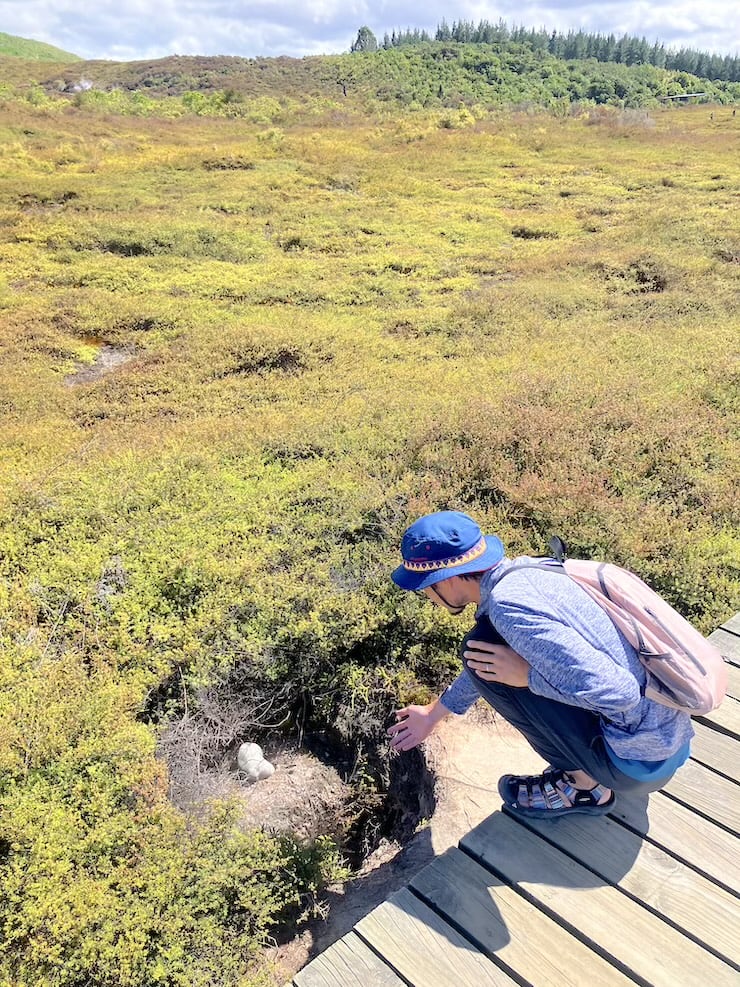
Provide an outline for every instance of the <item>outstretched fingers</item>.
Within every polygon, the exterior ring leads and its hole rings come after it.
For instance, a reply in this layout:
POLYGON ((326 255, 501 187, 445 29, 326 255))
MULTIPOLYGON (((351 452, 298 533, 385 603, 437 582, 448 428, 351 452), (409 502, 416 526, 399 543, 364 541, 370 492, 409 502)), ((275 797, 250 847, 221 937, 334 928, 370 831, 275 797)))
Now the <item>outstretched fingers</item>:
POLYGON ((426 707, 418 706, 408 706, 396 711, 396 722, 388 728, 387 734, 390 738, 392 750, 407 751, 419 745, 431 732, 434 725, 430 718, 426 707))

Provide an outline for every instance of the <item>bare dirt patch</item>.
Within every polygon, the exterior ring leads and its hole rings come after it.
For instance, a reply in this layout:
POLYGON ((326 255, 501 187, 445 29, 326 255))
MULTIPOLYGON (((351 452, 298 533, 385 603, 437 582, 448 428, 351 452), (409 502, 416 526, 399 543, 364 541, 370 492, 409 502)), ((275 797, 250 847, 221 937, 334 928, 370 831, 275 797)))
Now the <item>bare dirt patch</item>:
POLYGON ((311 753, 292 746, 285 746, 280 749, 266 749, 275 768, 275 775, 256 783, 241 782, 238 789, 239 799, 243 806, 242 825, 248 829, 262 828, 276 832, 289 832, 302 839, 315 839, 321 835, 337 835, 341 833, 353 795, 352 786, 345 781, 335 766, 323 763, 311 753))
POLYGON ((110 373, 118 367, 132 360, 134 356, 132 351, 101 342, 99 350, 93 363, 81 367, 66 377, 64 382, 69 387, 96 381, 110 373))

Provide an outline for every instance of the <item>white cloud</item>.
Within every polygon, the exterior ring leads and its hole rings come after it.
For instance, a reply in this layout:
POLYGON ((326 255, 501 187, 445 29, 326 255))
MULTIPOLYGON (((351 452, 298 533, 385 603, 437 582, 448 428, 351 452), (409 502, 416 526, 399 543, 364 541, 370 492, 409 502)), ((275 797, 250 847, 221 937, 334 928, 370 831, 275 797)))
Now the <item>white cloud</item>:
POLYGON ((343 0, 155 0, 98 0, 84 5, 77 0, 0 0, 0 27, 9 33, 45 41, 89 58, 133 59, 159 57, 169 54, 300 55, 348 50, 360 25, 368 24, 379 37, 395 28, 418 27, 433 31, 440 20, 491 20, 567 31, 571 28, 621 35, 627 33, 663 41, 668 47, 687 47, 733 54, 740 53, 740 8, 735 0, 706 0, 700 7, 695 0, 606 0, 584 3, 579 0, 545 0, 541 3, 500 0, 496 5, 468 0, 455 6, 432 0, 420 12, 418 4, 343 0))

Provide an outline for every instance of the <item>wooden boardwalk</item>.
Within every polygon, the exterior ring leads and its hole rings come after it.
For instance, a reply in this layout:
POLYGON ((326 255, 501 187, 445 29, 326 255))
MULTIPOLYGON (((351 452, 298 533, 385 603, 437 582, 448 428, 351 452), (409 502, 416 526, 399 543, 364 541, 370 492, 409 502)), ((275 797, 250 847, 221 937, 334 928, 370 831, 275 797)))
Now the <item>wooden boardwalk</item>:
POLYGON ((580 816, 549 821, 521 821, 497 811, 452 848, 425 867, 402 889, 357 923, 354 929, 294 976, 293 987, 487 987, 491 985, 605 985, 634 983, 664 987, 740 986, 740 628, 740 614, 710 636, 727 658, 730 677, 728 697, 718 711, 697 719, 691 759, 661 792, 642 799, 619 797, 611 815, 591 819, 580 816))

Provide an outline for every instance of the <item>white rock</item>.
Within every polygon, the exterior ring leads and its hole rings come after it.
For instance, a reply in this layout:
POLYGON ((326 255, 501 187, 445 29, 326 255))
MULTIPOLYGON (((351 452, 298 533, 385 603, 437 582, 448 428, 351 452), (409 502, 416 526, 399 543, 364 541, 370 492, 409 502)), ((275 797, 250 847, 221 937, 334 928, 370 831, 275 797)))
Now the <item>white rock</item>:
POLYGON ((265 759, 263 759, 257 769, 258 777, 258 781, 269 777, 273 775, 275 771, 275 767, 272 763, 265 759))
POLYGON ((263 750, 257 743, 245 743, 240 746, 237 756, 237 762, 240 769, 248 773, 252 767, 256 767, 264 758, 263 750))
POLYGON ((251 764, 245 769, 245 774, 248 781, 255 782, 269 777, 275 772, 275 768, 273 764, 263 758, 259 763, 251 764))
POLYGON ((262 748, 257 743, 245 743, 240 746, 237 755, 237 762, 240 769, 246 776, 247 780, 254 782, 270 777, 275 771, 274 765, 265 759, 262 748))

